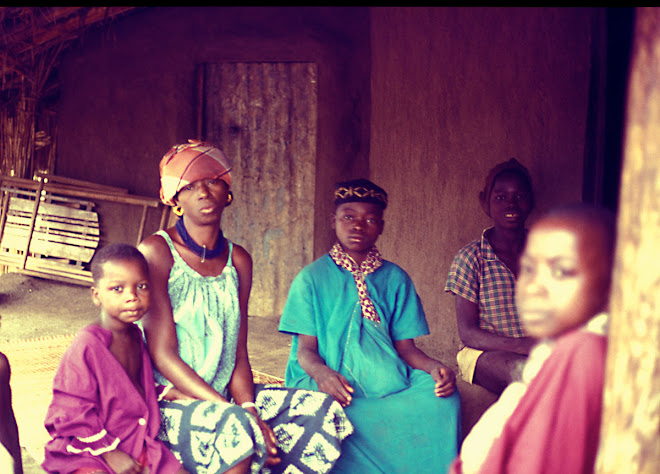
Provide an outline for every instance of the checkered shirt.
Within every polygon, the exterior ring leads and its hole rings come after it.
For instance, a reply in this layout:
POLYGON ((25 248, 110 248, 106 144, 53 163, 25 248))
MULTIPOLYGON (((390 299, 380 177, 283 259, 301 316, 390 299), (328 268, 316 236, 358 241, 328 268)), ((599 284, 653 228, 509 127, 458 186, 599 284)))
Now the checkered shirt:
POLYGON ((473 241, 464 246, 456 255, 451 265, 444 291, 453 293, 479 305, 479 327, 495 334, 510 337, 521 337, 525 335, 520 324, 515 305, 515 277, 509 269, 496 255, 494 250, 486 237, 487 229, 482 232, 481 238, 473 241))

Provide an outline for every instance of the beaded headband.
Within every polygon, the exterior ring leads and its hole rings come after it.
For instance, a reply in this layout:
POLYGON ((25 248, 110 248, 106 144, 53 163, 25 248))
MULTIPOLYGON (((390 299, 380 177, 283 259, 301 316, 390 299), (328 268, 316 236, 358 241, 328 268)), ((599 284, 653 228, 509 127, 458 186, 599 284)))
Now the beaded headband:
POLYGON ((365 179, 356 180, 338 183, 335 185, 334 196, 334 203, 337 205, 349 202, 368 202, 376 204, 384 209, 387 207, 388 199, 387 194, 383 189, 371 182, 365 179))

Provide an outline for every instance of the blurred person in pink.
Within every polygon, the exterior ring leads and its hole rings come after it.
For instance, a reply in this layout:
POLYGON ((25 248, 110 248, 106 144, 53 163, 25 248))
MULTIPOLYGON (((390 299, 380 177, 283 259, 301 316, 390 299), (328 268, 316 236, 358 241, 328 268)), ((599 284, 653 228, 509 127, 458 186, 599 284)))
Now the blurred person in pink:
POLYGON ((481 474, 554 473, 577 474, 593 472, 599 441, 606 357, 607 353, 608 305, 615 244, 615 218, 609 211, 584 204, 563 206, 552 210, 532 226, 520 262, 520 272, 516 285, 516 302, 525 330, 539 341, 532 350, 524 367, 522 379, 511 383, 492 406, 485 412, 465 438, 458 457, 451 466, 450 473, 481 474))

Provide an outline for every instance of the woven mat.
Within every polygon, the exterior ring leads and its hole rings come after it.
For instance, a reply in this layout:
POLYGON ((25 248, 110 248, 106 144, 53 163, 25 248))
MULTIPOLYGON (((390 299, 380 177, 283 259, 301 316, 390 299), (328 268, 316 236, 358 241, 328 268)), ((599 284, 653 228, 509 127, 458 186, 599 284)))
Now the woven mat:
POLYGON ((47 409, 52 397, 52 383, 54 375, 62 355, 71 342, 73 335, 67 335, 6 342, 0 342, 0 351, 6 355, 10 362, 11 370, 12 403, 19 430, 20 443, 39 464, 43 461, 44 456, 43 447, 50 438, 44 426, 44 421, 47 409))
MULTIPOLYGON (((39 464, 43 461, 44 455, 43 447, 50 438, 44 426, 44 422, 47 409, 52 397, 52 382, 61 357, 72 341, 74 335, 68 335, 4 342, 0 342, 0 351, 6 355, 10 363, 12 373, 11 377, 12 397, 13 407, 19 430, 20 443, 39 464)), ((283 379, 253 370, 254 382, 268 384, 283 384, 283 379)))

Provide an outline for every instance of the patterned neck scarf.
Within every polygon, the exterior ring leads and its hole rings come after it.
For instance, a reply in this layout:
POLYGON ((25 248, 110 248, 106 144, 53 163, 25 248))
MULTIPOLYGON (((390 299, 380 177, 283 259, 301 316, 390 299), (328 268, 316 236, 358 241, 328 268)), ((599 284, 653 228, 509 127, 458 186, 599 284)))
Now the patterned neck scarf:
POLYGON ((363 317, 380 324, 380 318, 376 311, 374 306, 368 295, 365 279, 366 275, 373 272, 382 265, 382 258, 377 248, 373 246, 360 266, 345 252, 339 242, 336 242, 328 254, 338 266, 347 270, 353 275, 356 284, 363 317))

